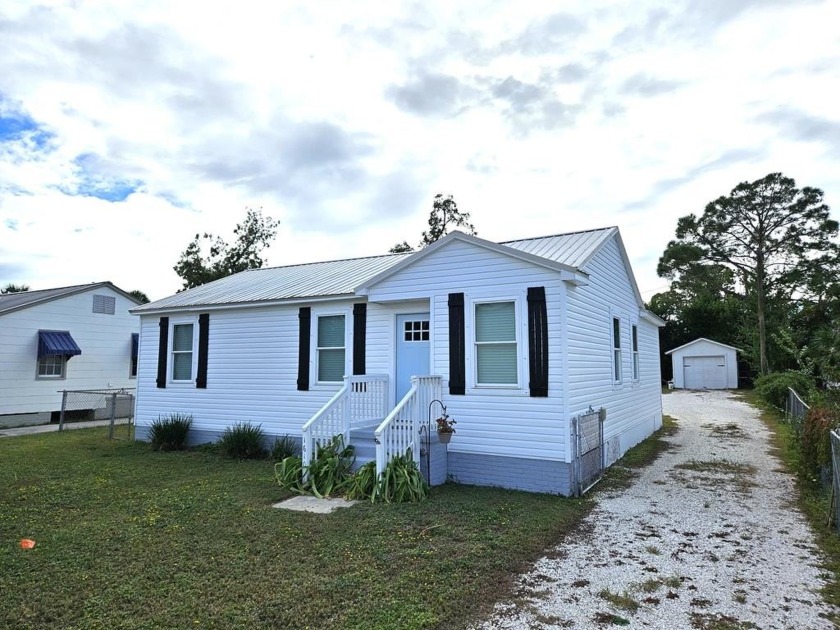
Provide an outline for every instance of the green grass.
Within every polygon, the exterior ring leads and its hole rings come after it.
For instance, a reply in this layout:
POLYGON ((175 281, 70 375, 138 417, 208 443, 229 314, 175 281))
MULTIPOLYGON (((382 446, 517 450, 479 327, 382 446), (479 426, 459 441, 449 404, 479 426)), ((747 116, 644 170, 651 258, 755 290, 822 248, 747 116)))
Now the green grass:
POLYGON ((107 441, 105 430, 95 429, 0 439, 0 628, 279 628, 414 628, 461 627, 488 611, 494 602, 512 593, 515 574, 574 529, 591 507, 591 501, 449 484, 433 490, 428 501, 421 504, 361 504, 325 516, 272 509, 270 505, 284 497, 273 477, 273 461, 229 461, 210 451, 163 453, 127 441, 107 441), (36 539, 36 549, 26 551, 19 548, 20 538, 36 539))
MULTIPOLYGON (((794 434, 790 425, 785 423, 781 412, 763 403, 753 389, 739 392, 740 397, 760 410, 760 418, 770 430, 772 435, 773 452, 780 458, 788 472, 796 475, 798 494, 790 498, 804 513, 816 535, 817 543, 824 556, 823 566, 827 583, 822 592, 823 598, 827 603, 840 607, 840 532, 834 527, 828 525, 831 488, 823 488, 819 481, 796 473, 800 469, 799 460, 799 452, 796 446, 794 434)), ((830 619, 840 627, 840 615, 836 615, 830 619)))

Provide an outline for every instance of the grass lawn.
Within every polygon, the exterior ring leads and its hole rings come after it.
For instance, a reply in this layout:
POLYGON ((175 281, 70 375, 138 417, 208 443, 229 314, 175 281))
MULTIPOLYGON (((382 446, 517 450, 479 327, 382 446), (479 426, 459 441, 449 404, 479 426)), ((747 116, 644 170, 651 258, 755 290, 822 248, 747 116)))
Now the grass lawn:
MULTIPOLYGON (((450 484, 435 489, 424 504, 372 505, 366 502, 325 516, 270 508, 282 496, 269 461, 235 462, 207 452, 153 453, 144 444, 107 440, 105 429, 89 429, 0 440, 0 628, 16 628, 402 628, 461 627, 488 610, 499 599, 510 594, 515 574, 574 529, 592 506, 592 501, 450 484), (20 538, 36 539, 36 549, 21 550, 20 538)), ((628 466, 642 466, 661 450, 655 437, 628 453, 628 466)), ((624 466, 614 468, 621 481, 634 474, 624 466)))

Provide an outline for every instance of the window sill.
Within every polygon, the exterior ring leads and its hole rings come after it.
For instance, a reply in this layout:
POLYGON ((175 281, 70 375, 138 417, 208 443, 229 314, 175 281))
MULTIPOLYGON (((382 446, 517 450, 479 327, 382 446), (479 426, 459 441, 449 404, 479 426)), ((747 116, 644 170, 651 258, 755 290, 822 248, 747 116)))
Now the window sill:
POLYGON ((529 395, 528 391, 518 386, 483 386, 474 386, 466 389, 466 395, 507 396, 520 396, 525 397, 529 395))

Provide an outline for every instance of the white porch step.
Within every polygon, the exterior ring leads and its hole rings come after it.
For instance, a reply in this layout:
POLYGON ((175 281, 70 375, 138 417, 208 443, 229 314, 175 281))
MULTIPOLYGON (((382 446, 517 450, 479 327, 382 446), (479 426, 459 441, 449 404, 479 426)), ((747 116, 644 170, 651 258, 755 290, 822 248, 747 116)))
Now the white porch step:
POLYGON ((376 423, 368 426, 351 429, 350 434, 350 443, 354 448, 356 459, 354 466, 354 471, 368 462, 376 460, 376 447, 374 433, 380 422, 376 423))

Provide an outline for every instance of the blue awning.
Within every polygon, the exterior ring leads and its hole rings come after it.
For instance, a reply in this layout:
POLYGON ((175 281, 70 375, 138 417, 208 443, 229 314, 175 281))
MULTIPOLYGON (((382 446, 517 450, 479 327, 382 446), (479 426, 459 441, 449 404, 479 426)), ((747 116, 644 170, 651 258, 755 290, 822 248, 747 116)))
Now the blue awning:
POLYGON ((131 358, 136 361, 138 356, 139 338, 139 333, 132 333, 131 342, 131 358))
POLYGON ((68 331, 39 331, 38 354, 39 359, 45 356, 55 355, 74 356, 82 354, 81 350, 68 331))

